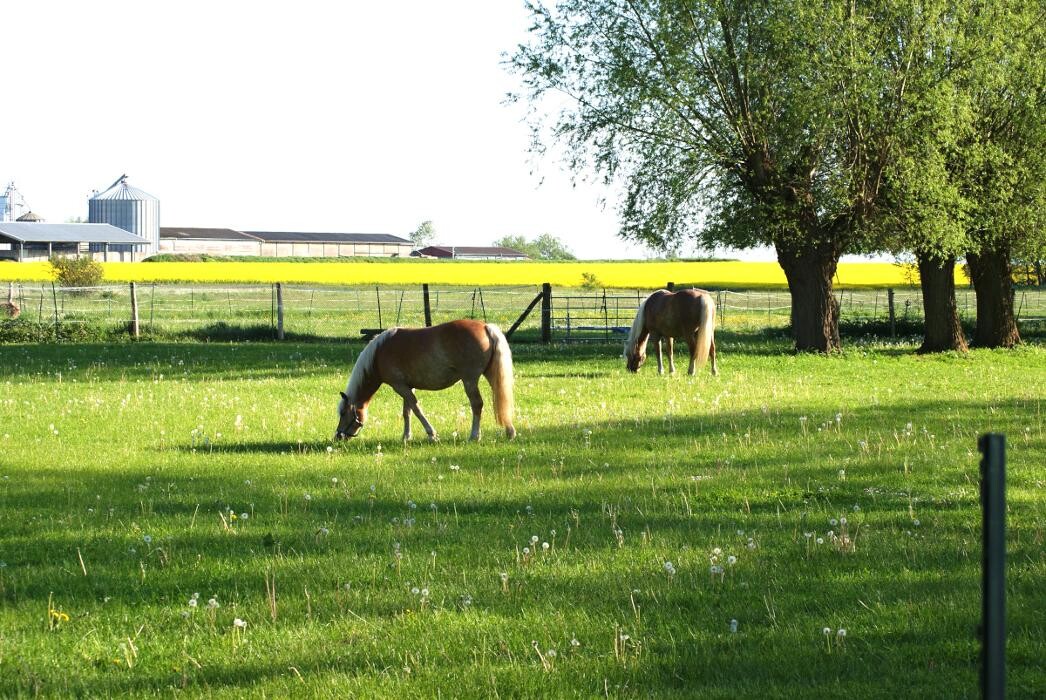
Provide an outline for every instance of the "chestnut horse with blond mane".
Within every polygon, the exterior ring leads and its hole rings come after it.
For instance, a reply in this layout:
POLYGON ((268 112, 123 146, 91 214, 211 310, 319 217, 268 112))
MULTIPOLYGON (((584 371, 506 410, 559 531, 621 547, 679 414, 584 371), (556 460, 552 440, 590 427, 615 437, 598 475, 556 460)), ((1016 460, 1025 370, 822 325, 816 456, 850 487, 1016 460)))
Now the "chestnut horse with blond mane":
POLYGON ((474 320, 458 320, 426 328, 392 328, 376 336, 360 353, 338 407, 339 421, 334 439, 354 438, 364 426, 369 402, 382 384, 387 384, 403 398, 404 442, 411 437, 410 414, 414 414, 421 422, 430 440, 437 440, 435 431, 421 410, 413 389, 442 390, 461 380, 471 405, 473 418, 470 440, 478 440, 480 436, 480 420, 483 404, 478 382, 481 375, 486 377, 492 388, 496 422, 504 428, 508 438, 514 438, 513 415, 513 362, 508 340, 497 326, 474 320))
POLYGON ((708 292, 692 289, 673 292, 659 290, 649 295, 640 305, 625 344, 625 353, 628 371, 637 372, 645 360, 648 341, 654 342, 657 353, 658 374, 663 374, 661 339, 667 339, 669 366, 669 371, 674 374, 673 338, 681 338, 687 343, 690 353, 689 375, 695 375, 695 366, 703 366, 707 359, 711 359, 711 371, 713 375, 718 374, 714 336, 715 304, 708 292))

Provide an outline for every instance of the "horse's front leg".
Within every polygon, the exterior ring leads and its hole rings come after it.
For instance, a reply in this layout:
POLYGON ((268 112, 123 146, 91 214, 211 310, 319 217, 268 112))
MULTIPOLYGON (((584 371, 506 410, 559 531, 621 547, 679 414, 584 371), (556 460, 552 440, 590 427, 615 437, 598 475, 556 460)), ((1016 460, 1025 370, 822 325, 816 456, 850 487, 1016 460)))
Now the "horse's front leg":
POLYGON ((473 419, 470 440, 475 441, 480 439, 480 423, 483 406, 483 401, 481 392, 479 391, 478 380, 463 380, 463 385, 471 406, 473 419))
POLYGON ((654 343, 654 347, 656 351, 658 375, 663 375, 664 371, 662 353, 662 336, 651 334, 651 341, 654 343))
POLYGON ((395 391, 403 397, 404 403, 405 439, 409 439, 410 435, 409 426, 409 415, 408 411, 413 413, 419 420, 422 424, 430 440, 435 441, 437 438, 435 431, 420 409, 420 405, 412 389, 408 386, 403 385, 393 387, 395 391))
POLYGON ((404 398, 403 405, 403 412, 402 412, 404 424, 403 441, 406 442, 411 439, 411 424, 410 422, 411 408, 410 404, 406 398, 404 398))
POLYGON ((667 339, 667 346, 668 358, 669 374, 675 374, 674 356, 674 338, 670 336, 667 339))

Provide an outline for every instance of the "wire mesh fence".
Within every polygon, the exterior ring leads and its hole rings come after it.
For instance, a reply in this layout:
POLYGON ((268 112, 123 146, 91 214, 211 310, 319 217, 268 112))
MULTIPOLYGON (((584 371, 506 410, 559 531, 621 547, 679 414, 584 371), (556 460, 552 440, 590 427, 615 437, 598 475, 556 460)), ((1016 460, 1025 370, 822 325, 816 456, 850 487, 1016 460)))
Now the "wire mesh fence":
MULTIPOLYGON (((495 323, 507 331, 541 296, 541 287, 442 287, 417 285, 401 287, 314 287, 291 285, 225 285, 145 284, 136 288, 139 327, 144 334, 191 338, 274 337, 280 324, 289 338, 361 338, 393 326, 421 326, 461 318, 473 318, 495 323)), ((47 284, 14 284, 10 293, 23 318, 42 324, 79 324, 117 329, 131 327, 131 286, 111 285, 87 288, 64 288, 47 284)), ((553 340, 567 342, 620 340, 627 334, 639 304, 651 290, 588 290, 573 288, 553 289, 548 303, 548 334, 553 340)), ((738 331, 788 327, 792 299, 786 290, 719 291, 711 291, 717 303, 717 327, 738 331)), ((892 318, 899 324, 923 322, 922 292, 916 288, 844 290, 836 292, 842 323, 889 322, 892 318)), ((1046 322, 1046 291, 1042 288, 1017 288, 1013 305, 1019 323, 1046 322)), ((515 340, 539 340, 542 336, 542 313, 535 311, 524 317, 514 335, 515 340)), ((971 288, 956 289, 957 308, 961 319, 972 321, 976 314, 976 296, 971 288)))

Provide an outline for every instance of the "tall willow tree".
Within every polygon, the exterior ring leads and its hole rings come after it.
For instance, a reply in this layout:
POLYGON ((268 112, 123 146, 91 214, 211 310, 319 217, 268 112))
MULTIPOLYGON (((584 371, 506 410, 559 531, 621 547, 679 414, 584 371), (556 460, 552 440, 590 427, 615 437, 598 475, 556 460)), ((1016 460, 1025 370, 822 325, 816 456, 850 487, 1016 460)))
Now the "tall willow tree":
POLYGON ((985 41, 984 54, 988 59, 980 62, 965 86, 971 97, 975 124, 956 159, 956 179, 962 183, 971 208, 967 260, 977 299, 976 345, 988 347, 1010 347, 1020 342, 1013 302, 1013 259, 1041 257, 1046 247, 1046 30, 1046 10, 1041 3, 1000 2, 989 4, 986 10, 996 27, 1004 28, 985 41))
POLYGON ((879 200, 883 175, 905 104, 910 55, 898 47, 908 2, 808 3, 801 0, 560 0, 553 8, 534 2, 531 41, 518 49, 511 60, 534 104, 552 93, 566 97, 545 131, 538 125, 539 143, 564 143, 574 170, 594 169, 625 189, 620 208, 623 236, 665 248, 691 235, 704 243, 736 246, 773 245, 792 294, 792 328, 797 350, 827 352, 839 346, 838 313, 832 282, 840 255, 877 247, 866 237, 879 200))

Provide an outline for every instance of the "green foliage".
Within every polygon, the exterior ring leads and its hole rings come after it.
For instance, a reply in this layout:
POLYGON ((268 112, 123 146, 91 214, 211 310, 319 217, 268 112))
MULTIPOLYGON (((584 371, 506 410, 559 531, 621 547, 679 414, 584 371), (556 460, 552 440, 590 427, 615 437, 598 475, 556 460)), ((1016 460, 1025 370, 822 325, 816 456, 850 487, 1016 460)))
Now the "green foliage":
POLYGON ((56 280, 62 287, 92 287, 100 285, 104 277, 104 270, 101 264, 90 257, 81 257, 73 258, 61 256, 52 256, 49 261, 56 280))
POLYGON ((566 245, 558 238, 550 234, 546 233, 540 235, 530 241, 521 235, 511 235, 495 240, 492 245, 510 248, 527 254, 531 259, 548 261, 553 260, 576 260, 575 256, 566 245))
POLYGON ((595 274, 591 272, 583 272, 581 276, 582 280, 581 288, 586 290, 591 291, 601 288, 603 284, 595 274))
POLYGON ((435 237, 435 229, 432 221, 427 220, 423 222, 410 234, 410 238, 416 248, 421 248, 425 247, 431 243, 435 237))
POLYGON ((158 344, 0 347, 2 471, 0 475, 0 623, 4 636, 0 697, 138 696, 297 697, 585 697, 595 695, 661 697, 808 697, 815 688, 840 697, 965 697, 977 694, 978 541, 977 434, 989 427, 1008 437, 1008 687, 1014 697, 1036 697, 1043 686, 1042 482, 1046 455, 1029 368, 1046 364, 1042 347, 929 358, 869 342, 828 359, 792 355, 784 339, 720 337, 721 376, 658 377, 648 365, 637 375, 626 374, 618 345, 556 349, 514 346, 521 436, 506 443, 485 414, 483 442, 464 443, 471 421, 461 387, 424 393, 421 404, 443 441, 399 444, 402 403, 388 388, 379 393, 360 438, 331 444, 333 408, 360 344, 158 344), (69 617, 49 626, 43 619, 50 607, 69 617))

